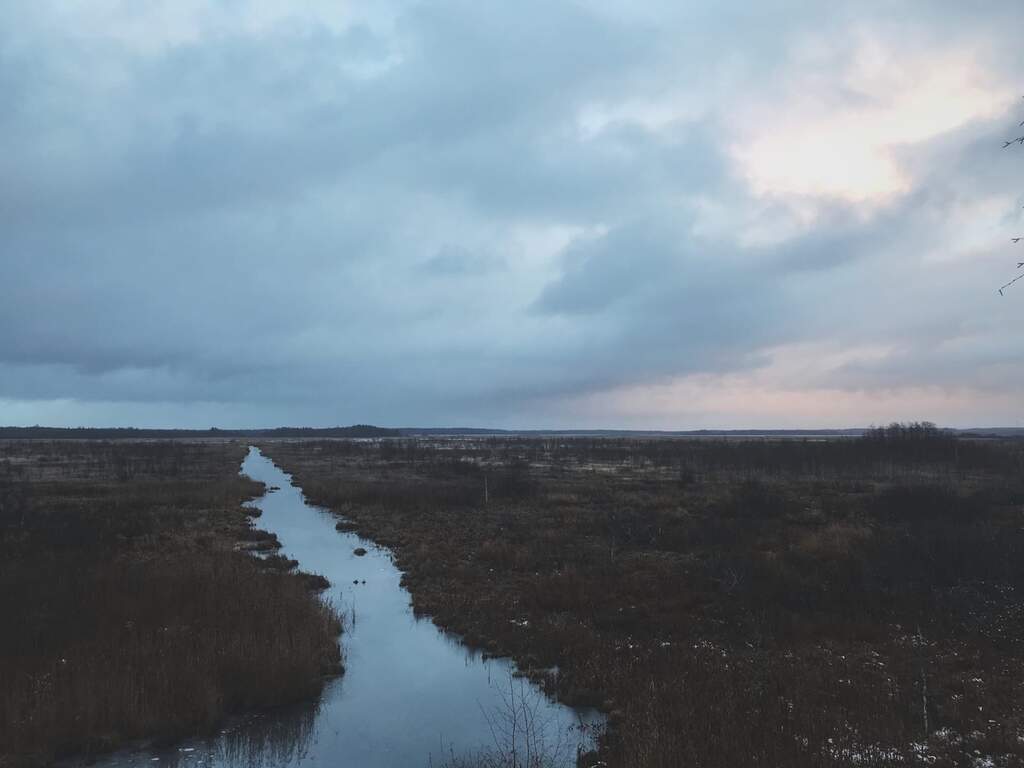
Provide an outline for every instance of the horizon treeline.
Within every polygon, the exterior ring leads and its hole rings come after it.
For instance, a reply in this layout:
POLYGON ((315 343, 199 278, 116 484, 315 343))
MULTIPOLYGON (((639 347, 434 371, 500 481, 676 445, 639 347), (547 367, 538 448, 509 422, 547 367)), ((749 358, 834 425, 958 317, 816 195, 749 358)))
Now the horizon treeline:
POLYGON ((27 427, 0 427, 0 439, 133 439, 210 438, 329 437, 363 438, 402 436, 402 431, 363 424, 358 424, 350 426, 322 428, 300 427, 283 427, 264 429, 222 429, 215 427, 207 429, 154 429, 127 427, 113 428, 76 427, 72 428, 35 426, 27 427))

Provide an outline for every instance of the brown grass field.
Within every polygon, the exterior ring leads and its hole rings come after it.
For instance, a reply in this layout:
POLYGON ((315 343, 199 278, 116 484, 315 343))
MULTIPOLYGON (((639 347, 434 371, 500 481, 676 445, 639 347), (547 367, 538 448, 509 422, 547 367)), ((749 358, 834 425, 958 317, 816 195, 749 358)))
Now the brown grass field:
POLYGON ((418 611, 493 653, 513 656, 521 668, 565 702, 602 706, 611 722, 599 752, 581 763, 625 768, 964 765, 1024 766, 1024 443, 954 438, 924 426, 879 430, 863 438, 835 440, 419 439, 376 441, 266 441, 262 449, 297 480, 311 500, 343 515, 360 532, 394 549, 418 611))
POLYGON ((165 741, 210 730, 228 714, 310 698, 319 692, 325 675, 340 672, 339 616, 307 587, 307 579, 278 558, 263 562, 246 553, 245 548, 273 549, 275 539, 254 529, 244 502, 262 493, 262 485, 237 475, 247 447, 235 442, 90 442, 0 441, 0 614, 0 766, 46 765, 61 755, 102 752, 138 737, 165 741))
MULTIPOLYGON (((512 655, 524 672, 566 703, 597 705, 610 719, 598 753, 581 757, 581 765, 626 768, 770 766, 1019 766, 1024 756, 1024 442, 955 438, 920 425, 841 440, 502 438, 262 441, 261 447, 318 503, 336 510, 348 526, 394 549, 417 610, 493 654, 512 655)), ((0 766, 45 765, 61 754, 100 752, 136 738, 166 740, 209 730, 227 714, 312 698, 339 667, 338 618, 285 557, 253 558, 247 550, 275 551, 275 538, 255 528, 244 502, 263 490, 237 474, 246 446, 228 441, 188 442, 0 441, 0 616, 0 766)))

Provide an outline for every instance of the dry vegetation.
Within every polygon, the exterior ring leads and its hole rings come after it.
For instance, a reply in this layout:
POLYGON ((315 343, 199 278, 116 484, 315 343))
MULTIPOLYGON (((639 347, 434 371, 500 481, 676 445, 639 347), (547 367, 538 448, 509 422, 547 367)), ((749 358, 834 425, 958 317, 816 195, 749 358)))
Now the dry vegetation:
POLYGON ((308 575, 293 573, 293 563, 280 558, 258 561, 246 549, 274 550, 274 536, 255 530, 243 502, 261 493, 262 485, 237 475, 245 445, 227 442, 12 442, 0 443, 0 616, 4 617, 0 653, 0 766, 45 764, 66 753, 103 751, 140 736, 165 740, 210 729, 228 713, 280 704, 316 695, 326 674, 339 672, 338 617, 309 587, 308 575))
POLYGON ((262 449, 298 481, 312 501, 340 512, 362 533, 394 548, 417 609, 494 653, 512 654, 523 668, 565 702, 600 705, 611 718, 600 752, 580 762, 632 768, 771 766, 1023 765, 1024 754, 1024 443, 957 439, 923 426, 878 431, 862 439, 802 441, 567 439, 498 439, 266 442, 262 449))

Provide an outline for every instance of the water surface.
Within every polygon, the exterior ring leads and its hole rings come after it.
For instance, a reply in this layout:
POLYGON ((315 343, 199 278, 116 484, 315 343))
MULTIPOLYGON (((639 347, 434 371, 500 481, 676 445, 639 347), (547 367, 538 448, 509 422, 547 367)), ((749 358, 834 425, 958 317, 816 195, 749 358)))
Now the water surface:
POLYGON ((102 766, 151 766, 156 763, 221 768, 307 766, 311 768, 400 768, 442 764, 447 757, 510 744, 505 734, 515 724, 518 754, 523 754, 523 726, 529 725, 558 751, 561 763, 573 766, 578 745, 590 743, 589 731, 601 721, 598 712, 576 711, 548 700, 528 681, 513 677, 514 665, 506 659, 483 659, 481 655, 412 613, 409 593, 399 585, 401 576, 388 551, 352 534, 335 531, 337 517, 305 503, 300 489, 269 460, 252 448, 242 467, 243 474, 278 488, 254 503, 264 511, 257 525, 277 534, 283 545, 281 553, 298 560, 303 570, 324 574, 333 586, 324 594, 347 615, 343 643, 346 672, 328 684, 318 702, 238 719, 226 725, 215 738, 192 740, 167 749, 123 751, 97 763, 102 766), (353 554, 357 546, 368 550, 364 557, 353 554), (509 708, 518 712, 512 723, 509 708))

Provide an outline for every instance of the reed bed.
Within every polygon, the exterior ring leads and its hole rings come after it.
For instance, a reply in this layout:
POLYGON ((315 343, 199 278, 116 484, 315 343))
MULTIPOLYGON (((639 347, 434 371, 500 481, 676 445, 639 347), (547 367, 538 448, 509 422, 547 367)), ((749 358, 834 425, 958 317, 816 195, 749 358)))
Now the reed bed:
POLYGON ((418 611, 492 654, 513 655, 522 670, 566 703, 600 707, 610 719, 598 754, 581 756, 581 764, 632 768, 780 766, 791 768, 984 764, 1010 767, 1024 762, 1024 442, 958 439, 926 425, 896 425, 856 439, 829 440, 433 439, 365 443, 268 441, 260 447, 299 482, 312 502, 334 509, 361 534, 393 547, 418 611))
POLYGON ((261 486, 237 475, 245 447, 238 444, 8 443, 0 451, 0 533, 4 558, 0 565, 0 616, 6 617, 0 645, 0 765, 45 765, 61 755, 102 752, 139 737, 164 741, 212 729, 228 714, 293 702, 317 695, 326 676, 340 672, 339 615, 308 588, 307 575, 255 559, 236 548, 254 530, 242 503, 260 492, 261 486))

